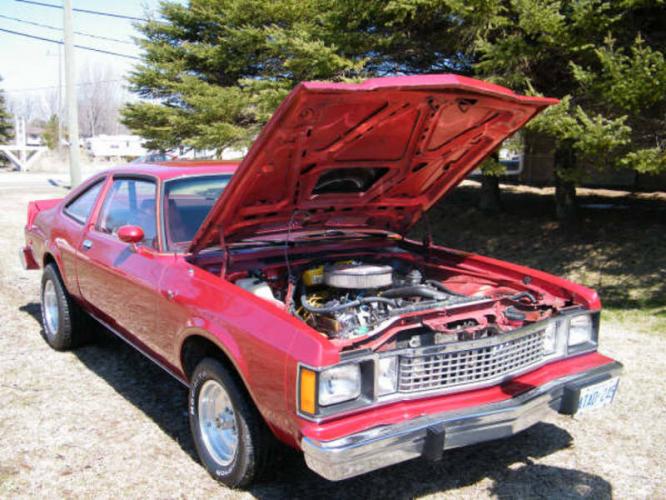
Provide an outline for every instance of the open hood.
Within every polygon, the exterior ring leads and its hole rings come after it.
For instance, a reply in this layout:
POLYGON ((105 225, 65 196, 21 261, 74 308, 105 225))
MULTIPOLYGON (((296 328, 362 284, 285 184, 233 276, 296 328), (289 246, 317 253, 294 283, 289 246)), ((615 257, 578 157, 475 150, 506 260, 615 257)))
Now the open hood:
POLYGON ((428 75, 371 79, 359 84, 308 82, 297 85, 281 104, 254 143, 227 187, 212 209, 193 240, 189 251, 196 252, 219 243, 288 230, 317 229, 376 229, 404 233, 434 204, 457 184, 503 141, 548 105, 558 103, 556 99, 520 96, 503 87, 457 75, 428 75))

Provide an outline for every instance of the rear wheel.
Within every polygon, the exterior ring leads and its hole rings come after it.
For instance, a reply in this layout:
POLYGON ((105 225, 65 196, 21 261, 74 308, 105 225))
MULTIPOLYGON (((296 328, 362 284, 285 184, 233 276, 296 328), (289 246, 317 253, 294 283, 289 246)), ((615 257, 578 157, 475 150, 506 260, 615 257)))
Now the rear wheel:
POLYGON ((190 425, 196 448, 201 461, 211 475, 217 480, 231 487, 243 487, 265 475, 271 465, 276 443, 275 439, 239 382, 218 360, 207 358, 199 363, 193 373, 189 401, 189 411, 190 425))
POLYGON ((87 340, 87 333, 85 329, 85 314, 69 295, 63 284, 57 268, 54 264, 48 264, 45 268, 42 276, 41 291, 42 335, 48 344, 55 350, 64 351, 78 347, 87 340))

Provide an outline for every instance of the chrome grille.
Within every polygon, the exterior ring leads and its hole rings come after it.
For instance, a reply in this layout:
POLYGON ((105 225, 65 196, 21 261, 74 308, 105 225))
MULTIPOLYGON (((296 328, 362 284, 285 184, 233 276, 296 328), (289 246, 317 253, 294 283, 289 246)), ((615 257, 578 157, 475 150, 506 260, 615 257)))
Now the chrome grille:
POLYGON ((399 392, 414 392, 468 385, 472 385, 503 378, 522 371, 541 362, 544 356, 543 338, 544 330, 539 330, 502 342, 500 336, 497 343, 480 347, 450 352, 432 353, 426 355, 400 356, 399 392))

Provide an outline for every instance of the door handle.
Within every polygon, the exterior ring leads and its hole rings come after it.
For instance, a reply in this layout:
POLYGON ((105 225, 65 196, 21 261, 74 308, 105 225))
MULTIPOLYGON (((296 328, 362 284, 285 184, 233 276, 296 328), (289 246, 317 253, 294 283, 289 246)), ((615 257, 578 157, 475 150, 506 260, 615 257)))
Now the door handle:
POLYGON ((82 246, 84 250, 88 250, 93 247, 93 242, 90 240, 87 239, 83 241, 82 246))

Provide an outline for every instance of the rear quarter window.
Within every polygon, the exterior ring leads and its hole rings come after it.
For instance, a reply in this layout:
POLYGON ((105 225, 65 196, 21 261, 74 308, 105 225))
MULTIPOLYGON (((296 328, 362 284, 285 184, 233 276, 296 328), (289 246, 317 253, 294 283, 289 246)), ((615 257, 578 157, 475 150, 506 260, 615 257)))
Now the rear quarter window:
POLYGON ((79 223, 84 224, 92 211, 103 184, 103 180, 100 180, 67 204, 64 209, 64 213, 79 223))

